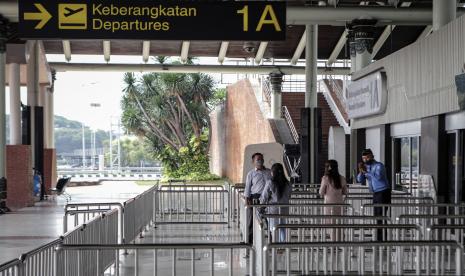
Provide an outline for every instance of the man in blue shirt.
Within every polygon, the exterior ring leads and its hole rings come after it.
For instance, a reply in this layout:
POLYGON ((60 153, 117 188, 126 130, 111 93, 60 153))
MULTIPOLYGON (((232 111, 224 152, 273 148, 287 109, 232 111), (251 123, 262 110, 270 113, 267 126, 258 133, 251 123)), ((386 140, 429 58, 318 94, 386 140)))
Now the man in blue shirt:
MULTIPOLYGON (((373 194, 373 204, 391 204, 391 188, 387 179, 385 166, 380 162, 376 161, 372 152, 371 149, 365 149, 362 153, 362 158, 363 164, 359 164, 359 173, 357 176, 357 182, 362 183, 366 181, 370 190, 373 194)), ((374 207, 374 215, 379 216, 388 215, 388 208, 378 207, 374 207)), ((377 241, 382 241, 382 229, 378 229, 377 241)), ((382 224, 382 221, 378 221, 377 224, 382 224)))
MULTIPOLYGON (((267 181, 271 179, 271 170, 264 166, 264 158, 262 153, 257 153, 252 154, 252 161, 254 165, 254 169, 248 172, 246 179, 244 195, 247 201, 247 205, 260 204, 259 199, 267 181)), ((247 215, 248 235, 247 240, 249 243, 253 243, 253 216, 252 209, 248 209, 247 215)))

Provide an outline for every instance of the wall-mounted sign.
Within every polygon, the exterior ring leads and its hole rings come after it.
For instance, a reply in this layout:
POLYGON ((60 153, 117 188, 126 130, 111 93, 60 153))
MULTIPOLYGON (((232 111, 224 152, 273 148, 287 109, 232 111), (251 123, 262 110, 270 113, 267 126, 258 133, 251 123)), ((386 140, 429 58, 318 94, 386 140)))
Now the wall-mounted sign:
POLYGON ((346 103, 349 119, 364 117, 377 114, 384 113, 387 105, 387 96, 386 79, 385 75, 380 72, 378 72, 353 82, 349 85, 347 87, 345 91, 346 103))
POLYGON ((251 2, 243 1, 234 2, 230 1, 214 2, 186 1, 162 1, 140 0, 129 1, 115 0, 32 0, 30 1, 19 1, 19 33, 21 38, 52 39, 134 39, 157 40, 245 40, 262 41, 285 40, 286 24, 286 3, 262 1, 251 2))
POLYGON ((455 80, 457 91, 458 102, 460 110, 465 110, 465 73, 463 74, 456 75, 455 80))

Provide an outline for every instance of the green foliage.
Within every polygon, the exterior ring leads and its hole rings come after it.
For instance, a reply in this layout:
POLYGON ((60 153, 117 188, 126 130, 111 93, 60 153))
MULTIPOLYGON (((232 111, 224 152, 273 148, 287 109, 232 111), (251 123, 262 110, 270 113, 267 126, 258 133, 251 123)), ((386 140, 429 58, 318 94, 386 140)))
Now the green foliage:
MULTIPOLYGON (((79 150, 82 149, 82 123, 77 121, 69 120, 61 116, 55 116, 55 139, 56 149, 58 154, 67 153, 71 153, 75 150, 79 150)), ((109 133, 99 129, 96 133, 96 148, 100 148, 103 147, 104 143, 109 137, 109 133)), ((87 148, 90 148, 91 142, 92 130, 88 127, 85 126, 84 129, 85 143, 87 148)))
POLYGON ((132 73, 125 73, 124 80, 126 85, 121 103, 123 111, 122 121, 125 128, 137 135, 145 137, 150 144, 157 159, 161 161, 165 170, 164 174, 171 178, 182 178, 192 180, 210 179, 214 176, 209 174, 209 166, 208 147, 210 120, 209 116, 210 110, 209 103, 215 98, 213 79, 208 75, 200 74, 149 73, 137 77, 132 73))
POLYGON ((225 88, 218 88, 214 93, 209 103, 210 106, 214 107, 224 103, 226 101, 227 93, 227 89, 225 88))

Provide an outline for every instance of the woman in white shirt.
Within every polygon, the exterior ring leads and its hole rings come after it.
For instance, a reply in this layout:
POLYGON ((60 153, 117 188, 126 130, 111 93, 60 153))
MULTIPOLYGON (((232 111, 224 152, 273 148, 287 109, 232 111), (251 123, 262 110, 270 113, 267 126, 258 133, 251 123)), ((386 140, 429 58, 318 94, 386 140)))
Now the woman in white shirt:
MULTIPOLYGON (((266 182, 265 187, 261 195, 260 200, 260 204, 288 204, 292 189, 290 184, 285 175, 283 166, 279 163, 274 163, 271 168, 271 172, 272 178, 266 182)), ((288 214, 288 207, 273 207, 267 207, 267 214, 288 214)), ((268 227, 271 232, 274 226, 285 223, 285 219, 278 219, 270 218, 268 222, 268 227)), ((285 229, 279 229, 279 237, 278 242, 285 242, 285 229)))

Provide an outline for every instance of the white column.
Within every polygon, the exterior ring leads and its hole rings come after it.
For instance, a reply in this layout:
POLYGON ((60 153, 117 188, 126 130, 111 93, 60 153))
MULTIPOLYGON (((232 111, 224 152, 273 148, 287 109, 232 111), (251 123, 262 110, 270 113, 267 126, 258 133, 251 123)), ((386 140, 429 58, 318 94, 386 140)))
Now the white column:
POLYGON ((55 148, 54 147, 54 114, 53 105, 53 93, 51 88, 46 87, 44 90, 44 98, 45 96, 44 103, 44 148, 51 149, 55 148))
POLYGON ((317 65, 318 25, 306 25, 306 50, 305 48, 306 66, 305 68, 306 82, 305 107, 309 107, 312 108, 317 107, 317 65))
POLYGON ((21 134, 21 110, 20 87, 20 65, 16 63, 11 63, 9 66, 9 80, 10 102, 10 145, 19 145, 22 143, 21 134))
POLYGON ((41 84, 38 92, 37 99, 37 106, 41 107, 45 107, 46 98, 47 86, 42 84, 41 84))
MULTIPOLYGON (((5 104, 6 82, 5 78, 6 72, 6 44, 2 37, 0 37, 0 178, 4 178, 6 175, 5 161, 6 157, 6 125, 5 118, 6 120, 5 108, 5 104)), ((0 33, 0 36, 4 35, 0 33)))
POLYGON ((30 112, 30 132, 31 154, 31 161, 34 167, 35 161, 35 141, 34 137, 35 129, 35 122, 34 109, 37 104, 37 99, 40 88, 39 83, 39 72, 38 55, 39 49, 37 41, 29 41, 29 58, 27 62, 27 105, 31 107, 30 112))
POLYGON ((272 119, 279 119, 283 116, 281 116, 282 100, 282 88, 283 74, 279 72, 274 72, 269 74, 271 86, 271 115, 272 119))
POLYGON ((51 88, 48 91, 47 109, 48 115, 47 119, 48 129, 48 148, 54 149, 55 148, 54 129, 54 92, 51 88))
POLYGON ((356 64, 355 69, 357 71, 362 69, 370 64, 372 60, 372 55, 370 52, 366 51, 364 51, 364 52, 360 54, 358 52, 355 59, 356 64))
POLYGON ((318 25, 307 25, 306 26, 306 47, 305 51, 306 65, 305 69, 306 81, 305 107, 310 109, 311 115, 309 135, 310 137, 310 152, 309 157, 310 169, 309 178, 311 184, 315 179, 316 172, 315 170, 317 159, 317 150, 315 140, 315 121, 314 116, 316 115, 315 111, 317 107, 317 66, 318 58, 317 54, 318 46, 318 25))
POLYGON ((281 93, 276 91, 272 91, 271 94, 271 118, 274 119, 279 119, 281 118, 281 114, 282 100, 281 93))
POLYGON ((452 21, 456 18, 457 2, 456 0, 433 0, 433 31, 435 31, 452 21))

